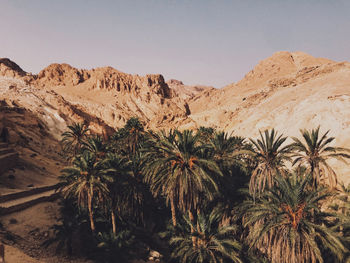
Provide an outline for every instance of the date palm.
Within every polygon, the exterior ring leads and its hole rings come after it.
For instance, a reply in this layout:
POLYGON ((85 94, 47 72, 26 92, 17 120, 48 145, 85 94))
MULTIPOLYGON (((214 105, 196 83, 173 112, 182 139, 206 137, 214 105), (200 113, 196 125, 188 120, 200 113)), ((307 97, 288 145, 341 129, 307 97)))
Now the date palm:
POLYGON ((239 257, 239 252, 241 248, 241 244, 233 238, 237 227, 229 225, 225 226, 220 225, 220 216, 213 212, 206 216, 202 214, 198 216, 197 224, 196 226, 186 217, 184 217, 184 224, 178 227, 181 231, 176 234, 173 234, 170 240, 170 244, 174 248, 172 252, 171 257, 182 263, 217 263, 230 262, 241 263, 242 261, 239 257), (195 246, 192 245, 192 237, 195 237, 197 241, 195 246), (192 229, 196 229, 193 232, 192 229))
POLYGON ((127 122, 124 127, 124 133, 125 131, 124 138, 130 152, 130 153, 135 154, 135 153, 140 147, 140 145, 144 136, 145 130, 144 132, 144 127, 140 120, 136 117, 131 117, 127 122))
POLYGON ((213 138, 215 131, 215 129, 211 127, 200 126, 197 131, 197 135, 198 133, 200 137, 200 139, 203 143, 207 143, 213 138))
MULTIPOLYGON (((112 180, 108 182, 107 186, 109 191, 108 198, 110 209, 112 226, 112 230, 115 236, 117 234, 116 219, 116 211, 120 212, 125 209, 129 204, 125 202, 124 197, 125 193, 128 192, 128 186, 130 186, 129 177, 130 179, 130 162, 125 158, 121 156, 115 155, 117 154, 107 153, 106 160, 105 164, 107 169, 106 172, 111 176, 112 180)), ((128 196, 130 193, 127 193, 128 196)))
POLYGON ((255 140, 251 139, 252 147, 251 153, 257 161, 257 165, 253 171, 252 174, 249 186, 250 193, 251 193, 255 196, 256 192, 260 193, 263 192, 266 187, 269 188, 273 187, 275 183, 275 176, 279 174, 285 174, 285 165, 286 161, 291 161, 290 157, 291 149, 289 145, 283 146, 283 143, 286 141, 287 137, 283 137, 283 135, 278 135, 276 131, 273 128, 271 131, 265 130, 263 135, 259 130, 260 135, 260 139, 255 140))
POLYGON ((74 158, 72 167, 70 167, 63 169, 60 179, 63 185, 60 190, 65 198, 73 198, 77 200, 77 204, 82 207, 88 207, 90 226, 93 233, 95 230, 95 226, 93 214, 93 207, 95 203, 102 204, 107 200, 109 192, 106 184, 112 179, 107 175, 102 161, 97 161, 95 156, 89 152, 84 152, 84 153, 74 158))
POLYGON ((315 128, 310 131, 306 130, 302 130, 300 131, 304 140, 304 142, 295 137, 291 137, 295 142, 291 145, 296 153, 292 155, 295 157, 292 165, 298 164, 298 166, 306 165, 313 177, 313 186, 316 187, 319 185, 324 177, 328 176, 329 185, 333 187, 337 185, 337 176, 335 172, 332 167, 328 163, 328 159, 336 159, 345 162, 347 161, 344 159, 350 158, 350 155, 345 152, 349 152, 349 150, 344 148, 329 146, 335 139, 335 137, 328 137, 329 130, 321 136, 320 131, 320 127, 315 128))
POLYGON ((175 138, 171 135, 167 136, 159 135, 160 140, 154 141, 153 146, 149 151, 145 169, 146 176, 145 179, 154 195, 164 195, 166 199, 171 205, 173 225, 176 225, 176 220, 175 207, 178 207, 181 211, 189 213, 191 220, 194 220, 193 211, 199 208, 200 203, 204 196, 210 200, 217 189, 217 185, 214 179, 214 176, 222 175, 220 170, 216 163, 212 160, 206 159, 202 157, 203 146, 199 141, 199 135, 187 130, 182 132, 175 130, 175 138))
POLYGON ((209 141, 209 145, 212 152, 212 156, 217 163, 218 163, 221 168, 220 164, 225 165, 225 164, 229 165, 235 162, 240 162, 238 156, 246 153, 244 150, 245 146, 244 142, 245 138, 238 136, 232 136, 227 133, 222 131, 217 131, 219 132, 215 132, 211 139, 209 141))
POLYGON ((69 130, 63 133, 61 143, 62 141, 64 152, 70 156, 74 156, 80 153, 83 143, 87 136, 87 131, 88 133, 89 129, 84 123, 72 123, 74 124, 68 126, 69 130))
POLYGON ((85 141, 83 143, 82 151, 87 151, 91 153, 95 156, 97 160, 101 160, 104 159, 108 150, 107 149, 107 145, 103 140, 101 136, 97 135, 92 135, 94 136, 87 137, 85 141))
POLYGON ((326 189, 314 189, 310 191, 308 185, 312 175, 302 177, 296 175, 286 178, 281 176, 276 179, 278 183, 273 187, 265 191, 259 199, 246 201, 241 208, 244 213, 243 220, 243 224, 247 229, 249 233, 247 239, 250 247, 257 249, 266 256, 274 263, 324 262, 322 255, 322 251, 326 250, 333 254, 334 257, 341 260, 344 254, 347 250, 342 242, 339 234, 331 226, 337 220, 338 215, 334 213, 329 213, 320 208, 322 203, 331 195, 326 189))

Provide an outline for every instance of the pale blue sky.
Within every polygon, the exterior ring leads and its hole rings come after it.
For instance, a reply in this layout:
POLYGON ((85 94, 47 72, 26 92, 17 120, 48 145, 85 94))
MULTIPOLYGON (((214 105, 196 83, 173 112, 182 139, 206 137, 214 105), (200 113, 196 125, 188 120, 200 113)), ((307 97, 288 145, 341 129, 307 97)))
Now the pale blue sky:
POLYGON ((339 61, 350 60, 350 0, 335 1, 325 0, 254 0, 231 1, 191 0, 128 0, 122 1, 62 0, 58 1, 44 0, 0 0, 0 57, 8 57, 20 65, 24 70, 35 73, 53 62, 64 62, 79 68, 89 68, 110 65, 124 72, 142 75, 148 73, 162 73, 166 79, 174 78, 181 80, 188 84, 201 84, 212 85, 218 88, 239 80, 261 60, 281 50, 306 52, 314 56, 325 57, 339 61))

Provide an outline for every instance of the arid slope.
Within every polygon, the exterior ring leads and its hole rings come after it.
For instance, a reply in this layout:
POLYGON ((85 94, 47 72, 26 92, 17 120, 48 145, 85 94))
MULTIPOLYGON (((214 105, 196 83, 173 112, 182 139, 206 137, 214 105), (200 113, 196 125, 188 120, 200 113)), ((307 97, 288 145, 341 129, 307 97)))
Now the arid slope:
MULTIPOLYGON (((279 52, 261 62, 240 81, 224 88, 203 94, 188 101, 192 115, 188 116, 196 122, 219 128, 236 134, 254 138, 258 136, 260 130, 274 128, 286 135, 300 137, 300 129, 311 129, 321 125, 321 133, 330 130, 330 135, 336 137, 335 145, 350 148, 350 62, 336 62, 326 59, 316 58, 301 52, 279 52)), ((349 166, 341 163, 336 163, 336 169, 344 181, 350 182, 349 166)))

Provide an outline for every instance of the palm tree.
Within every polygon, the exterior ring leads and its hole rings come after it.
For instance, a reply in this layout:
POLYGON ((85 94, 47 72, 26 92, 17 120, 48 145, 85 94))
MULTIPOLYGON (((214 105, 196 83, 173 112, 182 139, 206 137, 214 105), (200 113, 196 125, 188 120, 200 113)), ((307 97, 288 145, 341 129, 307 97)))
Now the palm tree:
POLYGON ((101 160, 104 159, 107 152, 107 144, 105 143, 100 135, 95 135, 93 136, 87 137, 87 138, 83 143, 82 151, 88 151, 92 153, 97 159, 97 160, 101 160))
POLYGON ((253 146, 253 148, 251 152, 257 161, 257 165, 253 171, 252 174, 249 187, 250 192, 255 196, 256 191, 257 192, 261 193, 266 187, 271 188, 275 183, 275 176, 279 174, 283 174, 285 171, 285 162, 290 160, 289 153, 290 155, 291 150, 290 146, 281 146, 286 141, 287 137, 283 137, 282 133, 279 137, 273 128, 271 131, 265 130, 264 135, 259 131, 260 135, 260 139, 255 140, 249 139, 253 146))
POLYGON ((232 136, 227 133, 222 131, 217 131, 219 132, 215 132, 211 139, 209 141, 209 145, 212 152, 212 156, 217 163, 219 163, 219 166, 227 164, 231 164, 235 162, 239 162, 239 158, 236 157, 248 152, 244 151, 245 147, 245 138, 238 136, 232 136))
MULTIPOLYGON (((121 218, 130 218, 134 221, 143 222, 144 216, 144 201, 148 199, 147 193, 148 193, 146 185, 143 181, 142 168, 142 158, 141 153, 134 154, 129 161, 129 158, 113 154, 108 154, 107 162, 109 168, 109 172, 113 177, 113 182, 109 185, 110 193, 110 200, 112 211, 112 213, 118 212, 121 218)), ((115 215, 112 215, 112 221, 115 222, 115 215)))
POLYGON ((112 226, 112 230, 115 235, 117 234, 116 227, 116 211, 121 212, 119 211, 126 206, 129 204, 125 202, 123 197, 126 191, 128 192, 127 195, 129 195, 128 188, 130 184, 128 180, 130 176, 130 162, 126 158, 119 156, 115 154, 109 153, 107 156, 106 161, 107 173, 114 179, 107 184, 109 192, 108 198, 110 205, 110 209, 112 226))
POLYGON ((324 262, 321 251, 328 250, 340 261, 347 250, 342 242, 338 233, 331 227, 338 217, 336 213, 329 213, 320 208, 320 204, 326 200, 331 194, 325 189, 314 189, 310 191, 308 185, 312 175, 302 177, 295 175, 287 178, 280 176, 276 178, 277 184, 273 187, 265 191, 259 199, 255 200, 251 199, 246 201, 241 207, 244 214, 243 219, 243 224, 249 233, 247 238, 249 246, 258 250, 270 259, 272 263, 324 262))
POLYGON ((211 127, 200 126, 197 131, 197 135, 198 133, 200 137, 200 140, 204 143, 208 143, 210 139, 212 139, 214 135, 215 131, 215 129, 211 127))
POLYGON ((205 159, 201 154, 203 149, 203 145, 199 143, 199 134, 194 135, 192 131, 186 130, 182 132, 175 130, 175 139, 170 135, 171 137, 159 135, 160 141, 154 141, 153 148, 149 149, 148 156, 145 167, 145 181, 150 184, 150 188, 154 195, 164 195, 166 199, 171 205, 173 225, 176 225, 176 220, 175 205, 184 212, 188 211, 190 219, 194 221, 193 211, 199 209, 200 203, 204 197, 210 200, 217 190, 217 186, 213 176, 223 175, 216 163, 212 160, 205 159))
POLYGON ((87 133, 90 129, 83 123, 72 123, 74 124, 68 126, 69 131, 64 132, 62 135, 62 139, 61 141, 63 145, 63 149, 65 153, 71 155, 69 156, 74 156, 79 153, 80 153, 81 148, 84 141, 86 139, 87 133))
POLYGON ((131 117, 127 122, 124 127, 125 136, 126 142, 128 146, 130 152, 133 154, 140 148, 140 144, 142 141, 145 131, 144 132, 144 127, 140 120, 136 117, 131 117))
POLYGON ((79 206, 88 208, 91 231, 95 232, 95 225, 93 217, 93 206, 95 202, 102 204, 107 200, 109 191, 106 184, 112 180, 106 173, 103 161, 97 161, 95 156, 91 153, 86 151, 82 154, 74 158, 73 165, 74 166, 63 169, 60 179, 64 185, 59 189, 63 194, 64 198, 72 198, 76 199, 79 206))
POLYGON ((172 252, 171 257, 182 263, 214 263, 221 262, 219 263, 228 262, 232 262, 241 263, 242 261, 239 257, 239 252, 241 248, 241 244, 233 238, 236 231, 236 227, 231 225, 223 226, 220 225, 220 216, 213 212, 206 216, 199 214, 198 219, 197 226, 193 226, 193 222, 186 217, 184 217, 184 225, 177 228, 182 230, 181 232, 174 235, 170 238, 170 243, 174 248, 172 252), (195 246, 192 245, 192 240, 194 236, 197 241, 195 246), (196 229, 193 232, 192 229, 196 229))
POLYGON ((334 141, 335 137, 328 137, 329 130, 321 136, 320 131, 320 126, 315 129, 310 130, 312 131, 304 130, 300 131, 305 142, 304 143, 297 138, 293 137, 292 138, 295 142, 291 145, 296 153, 292 155, 295 157, 292 165, 298 164, 298 166, 306 165, 313 177, 313 186, 316 187, 320 184, 322 179, 328 174, 329 186, 334 187, 337 183, 337 176, 333 168, 329 165, 327 161, 333 158, 345 162, 345 158, 350 158, 350 155, 345 153, 350 150, 343 148, 330 146, 330 142, 334 141))

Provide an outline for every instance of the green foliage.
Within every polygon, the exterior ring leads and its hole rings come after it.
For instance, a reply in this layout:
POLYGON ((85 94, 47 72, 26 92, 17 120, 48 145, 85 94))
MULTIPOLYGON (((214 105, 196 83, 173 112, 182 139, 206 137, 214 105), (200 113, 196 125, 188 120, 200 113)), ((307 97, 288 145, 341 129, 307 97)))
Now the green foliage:
POLYGON ((145 168, 145 180, 150 186, 151 191, 156 195, 164 195, 168 201, 174 201, 179 208, 183 211, 196 209, 203 199, 212 199, 213 195, 217 189, 217 185, 214 178, 223 174, 215 162, 202 157, 201 154, 204 147, 199 141, 199 135, 192 132, 193 131, 186 130, 182 132, 175 130, 175 138, 162 135, 159 135, 160 141, 153 141, 153 146, 146 155, 145 168))
POLYGON ((135 243, 135 237, 130 230, 124 229, 119 231, 115 235, 112 231, 108 232, 99 232, 96 237, 97 241, 97 247, 102 251, 102 255, 99 255, 99 261, 107 262, 115 262, 116 259, 121 260, 127 260, 130 256, 131 250, 135 243))
POLYGON ((265 191, 258 200, 249 199, 243 204, 242 209, 244 211, 243 222, 245 227, 247 227, 249 232, 247 238, 250 246, 257 249, 268 257, 273 262, 287 263, 302 262, 323 262, 322 251, 326 248, 340 261, 347 250, 341 240, 340 236, 332 226, 334 221, 339 217, 336 213, 327 212, 321 208, 321 204, 331 196, 331 193, 325 189, 309 190, 308 185, 312 176, 300 177, 293 176, 288 178, 278 177, 276 179, 277 184, 273 187, 265 191))
POLYGON ((220 226, 220 217, 218 214, 211 212, 208 216, 202 215, 198 216, 197 224, 193 224, 187 217, 184 217, 183 225, 180 224, 178 228, 179 229, 178 233, 174 233, 170 239, 170 243, 173 248, 171 255, 172 258, 178 260, 177 262, 186 263, 192 263, 196 262, 201 263, 227 262, 224 260, 229 260, 229 262, 242 262, 239 256, 239 252, 241 248, 241 244, 233 238, 236 231, 236 227, 230 225, 220 226), (196 238, 196 242, 193 246, 193 238, 196 238))
POLYGON ((88 131, 89 131, 88 127, 83 123, 75 123, 67 127, 69 130, 63 133, 61 142, 63 146, 63 151, 65 155, 69 158, 73 157, 78 154, 79 154, 84 141, 86 139, 88 131))
POLYGON ((285 174, 285 163, 291 160, 290 155, 291 151, 291 147, 289 145, 285 146, 282 146, 285 141, 286 141, 287 137, 283 137, 282 133, 279 137, 278 134, 273 128, 271 131, 265 130, 264 135, 259 131, 260 135, 260 139, 255 140, 249 139, 253 146, 252 154, 257 161, 257 165, 252 173, 249 188, 251 193, 255 196, 255 192, 261 193, 267 188, 273 187, 275 183, 275 176, 281 174, 285 174))
POLYGON ((93 215, 93 207, 94 203, 104 205, 108 197, 109 192, 106 183, 112 179, 108 176, 104 167, 104 162, 97 159, 97 157, 92 153, 84 150, 83 154, 76 156, 73 161, 73 166, 63 169, 60 178, 63 184, 60 190, 65 198, 76 198, 79 206, 88 208, 89 212, 91 229, 94 233, 95 230, 93 215))
POLYGON ((53 241, 61 249, 71 254, 73 241, 78 238, 100 262, 114 262, 116 258, 125 262, 143 249, 142 254, 152 248, 163 252, 165 260, 171 257, 174 262, 273 262, 285 263, 304 262, 350 262, 350 255, 347 249, 350 245, 350 208, 349 187, 341 186, 338 192, 331 193, 323 187, 326 171, 333 179, 329 182, 336 184, 335 173, 326 160, 334 158, 344 161, 348 158, 347 149, 329 146, 335 140, 326 133, 320 137, 318 129, 301 132, 305 143, 294 137, 292 145, 285 145, 287 138, 273 130, 260 132, 260 138, 253 140, 205 127, 201 127, 195 132, 189 130, 147 131, 139 119, 133 116, 106 141, 100 135, 94 134, 83 124, 73 124, 62 136, 64 154, 69 157, 71 165, 62 170, 60 191, 65 199, 60 222, 54 229, 56 236, 53 241), (171 214, 172 223, 165 235, 169 243, 165 245, 156 238, 158 232, 164 232, 171 214), (326 208, 334 199, 333 210, 326 208), (296 165, 292 172, 287 168, 296 165))
POLYGON ((298 164, 298 166, 304 165, 308 167, 310 172, 313 177, 313 186, 316 187, 320 184, 324 184, 326 178, 324 177, 328 176, 329 185, 332 187, 335 187, 337 183, 337 176, 335 172, 332 167, 328 164, 327 160, 334 158, 346 163, 345 159, 350 158, 350 155, 345 152, 349 152, 349 150, 344 148, 330 146, 330 143, 334 141, 336 137, 328 137, 329 130, 321 136, 320 133, 320 127, 315 128, 310 131, 306 130, 302 130, 300 131, 305 142, 304 143, 297 138, 293 137, 294 142, 291 146, 293 147, 294 152, 293 157, 295 157, 292 165, 298 164))

